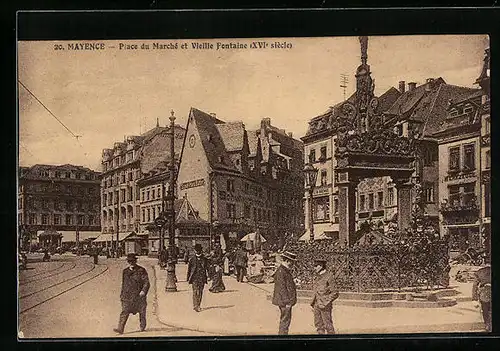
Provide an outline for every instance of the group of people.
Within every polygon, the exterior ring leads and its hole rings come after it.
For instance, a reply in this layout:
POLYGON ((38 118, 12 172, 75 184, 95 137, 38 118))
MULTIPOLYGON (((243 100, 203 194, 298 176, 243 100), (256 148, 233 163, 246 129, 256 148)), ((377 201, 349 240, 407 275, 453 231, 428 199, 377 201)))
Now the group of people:
MULTIPOLYGON (((332 314, 332 303, 338 298, 339 294, 334 282, 332 275, 327 272, 326 260, 315 260, 314 265, 316 276, 313 289, 313 296, 310 305, 313 311, 314 325, 319 334, 334 334, 335 330, 333 325, 332 314)), ((291 271, 292 267, 296 260, 296 254, 286 251, 281 256, 281 262, 274 275, 274 288, 272 300, 273 304, 279 307, 280 311, 279 332, 280 335, 287 335, 292 317, 292 308, 297 302, 296 284, 291 271)))
MULTIPOLYGON (((137 258, 135 254, 127 254, 127 261, 129 266, 122 271, 122 288, 120 296, 122 306, 118 326, 114 331, 121 334, 129 315, 139 313, 141 332, 146 328, 146 298, 150 285, 148 275, 145 269, 137 264, 137 258)), ((218 246, 207 258, 203 253, 203 247, 197 243, 194 248, 195 254, 188 259, 187 276, 186 280, 192 287, 192 295, 193 309, 197 312, 201 311, 200 307, 204 288, 208 281, 212 279, 212 285, 209 290, 214 293, 224 291, 225 287, 222 278, 224 261, 228 259, 228 255, 223 253, 218 246)), ((313 286, 313 294, 310 303, 315 327, 318 334, 335 334, 332 315, 333 302, 339 297, 339 291, 335 284, 333 276, 328 270, 325 260, 314 260, 314 268, 315 278, 313 286)), ((278 334, 283 335, 288 334, 292 318, 292 310, 297 301, 297 287, 291 270, 297 259, 296 254, 286 251, 280 255, 281 259, 279 265, 274 274, 274 289, 272 299, 272 304, 278 306, 280 314, 278 334)), ((487 330, 491 332, 491 269, 489 265, 476 272, 476 281, 473 287, 473 298, 481 303, 481 309, 487 330)), ((237 280, 241 282, 249 256, 241 249, 237 249, 232 260, 237 272, 237 280)))

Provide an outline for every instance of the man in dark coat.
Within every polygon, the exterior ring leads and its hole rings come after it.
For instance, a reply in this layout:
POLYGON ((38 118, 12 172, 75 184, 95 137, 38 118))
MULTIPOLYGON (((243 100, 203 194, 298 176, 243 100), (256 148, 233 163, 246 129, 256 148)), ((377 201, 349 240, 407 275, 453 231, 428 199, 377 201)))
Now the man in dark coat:
POLYGON ((188 263, 187 276, 187 282, 192 285, 193 295, 193 309, 197 312, 201 311, 200 307, 202 298, 203 292, 204 287, 208 280, 208 262, 206 257, 204 257, 202 247, 200 244, 196 244, 194 248, 195 252, 195 256, 191 257, 188 263))
POLYGON ((274 275, 274 289, 272 303, 280 308, 280 312, 279 335, 287 335, 291 321, 292 315, 292 308, 297 302, 296 286, 292 274, 290 270, 291 266, 296 260, 296 255, 287 251, 282 254, 282 260, 280 265, 274 275))
POLYGON ((246 269, 248 261, 248 257, 246 251, 243 250, 242 247, 238 247, 237 251, 235 252, 233 265, 235 266, 236 272, 237 281, 239 282, 243 282, 243 278, 246 274, 246 269))
POLYGON ((122 311, 120 314, 118 326, 117 328, 113 329, 116 333, 122 334, 129 315, 130 313, 134 314, 139 313, 140 325, 140 330, 144 331, 146 327, 146 307, 147 305, 146 296, 150 287, 150 283, 146 269, 138 265, 137 264, 137 256, 133 253, 127 254, 128 267, 123 270, 122 279, 122 287, 120 296, 122 307, 122 311))
POLYGON ((332 304, 334 300, 338 298, 339 294, 334 283, 333 276, 327 272, 325 260, 316 260, 314 264, 314 269, 317 276, 314 282, 313 289, 314 294, 310 305, 312 307, 314 315, 314 324, 317 330, 318 334, 335 334, 332 318, 332 304))
POLYGON ((472 299, 475 301, 479 301, 481 308, 482 315, 485 326, 485 328, 488 332, 492 332, 491 315, 491 267, 488 263, 487 265, 481 268, 474 274, 475 278, 472 289, 472 299))

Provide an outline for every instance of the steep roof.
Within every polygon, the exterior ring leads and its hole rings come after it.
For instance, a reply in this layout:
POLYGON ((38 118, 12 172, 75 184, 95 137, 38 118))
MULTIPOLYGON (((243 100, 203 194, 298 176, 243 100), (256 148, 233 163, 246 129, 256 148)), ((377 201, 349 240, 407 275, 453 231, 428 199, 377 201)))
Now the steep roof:
POLYGON ((224 143, 225 147, 228 152, 239 151, 243 149, 244 145, 244 139, 245 127, 242 122, 228 122, 230 123, 219 124, 215 124, 221 136, 224 143))
POLYGON ((378 111, 383 112, 387 111, 397 100, 401 95, 402 93, 397 89, 393 87, 392 87, 384 93, 378 98, 379 102, 378 111))
POLYGON ((237 171, 230 158, 225 148, 224 142, 216 125, 219 124, 223 124, 224 122, 206 113, 195 108, 191 108, 190 114, 193 118, 195 120, 203 147, 210 166, 211 168, 220 169, 224 169, 233 171, 237 171))
POLYGON ((391 107, 386 111, 386 115, 395 117, 398 120, 408 120, 418 122, 422 125, 420 132, 425 136, 430 136, 439 130, 447 114, 447 107, 450 101, 455 101, 476 93, 478 89, 457 86, 448 84, 441 77, 416 87, 412 91, 407 91, 401 95, 391 107))
POLYGON ((257 131, 248 131, 247 135, 248 139, 249 149, 249 156, 252 157, 257 155, 259 144, 259 138, 257 134, 257 131))

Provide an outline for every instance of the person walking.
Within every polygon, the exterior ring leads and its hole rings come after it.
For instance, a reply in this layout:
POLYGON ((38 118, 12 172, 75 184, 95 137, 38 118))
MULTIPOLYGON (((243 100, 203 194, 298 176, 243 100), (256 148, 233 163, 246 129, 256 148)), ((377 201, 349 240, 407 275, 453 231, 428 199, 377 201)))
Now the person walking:
POLYGON ((98 264, 99 249, 94 245, 93 245, 91 249, 91 253, 93 258, 93 262, 94 264, 98 264))
POLYGON ((475 277, 472 289, 472 299, 475 301, 479 301, 481 309, 483 319, 485 326, 486 331, 490 332, 492 331, 491 318, 491 266, 487 264, 474 273, 475 277))
POLYGON ((113 329, 116 333, 123 334, 124 330, 129 314, 134 314, 139 313, 140 326, 140 330, 144 331, 146 327, 146 309, 147 305, 146 296, 150 287, 150 283, 146 269, 141 266, 137 265, 137 256, 133 252, 126 255, 129 266, 123 270, 122 277, 122 285, 120 297, 122 308, 119 318, 118 327, 113 329))
POLYGON ((187 276, 187 282, 192 285, 193 297, 193 309, 197 312, 201 311, 200 307, 202 298, 203 292, 204 287, 208 280, 208 260, 203 254, 202 246, 200 244, 196 244, 194 248, 195 252, 195 256, 191 257, 188 263, 187 276))
POLYGON ((314 295, 310 304, 313 310, 314 324, 318 334, 335 334, 332 318, 332 304, 334 300, 338 298, 339 294, 335 286, 332 275, 327 272, 325 260, 315 260, 314 265, 314 270, 317 276, 313 284, 313 291, 314 295))
POLYGON ((296 260, 296 255, 286 250, 281 256, 281 263, 274 275, 274 289, 272 303, 280 308, 279 335, 287 335, 291 321, 292 315, 292 307, 296 304, 297 300, 296 286, 292 274, 290 270, 292 265, 296 260))
POLYGON ((242 247, 238 247, 237 251, 235 253, 234 261, 233 263, 235 267, 236 271, 236 277, 238 282, 243 282, 243 279, 246 274, 246 269, 248 261, 248 257, 246 252, 244 251, 242 247))

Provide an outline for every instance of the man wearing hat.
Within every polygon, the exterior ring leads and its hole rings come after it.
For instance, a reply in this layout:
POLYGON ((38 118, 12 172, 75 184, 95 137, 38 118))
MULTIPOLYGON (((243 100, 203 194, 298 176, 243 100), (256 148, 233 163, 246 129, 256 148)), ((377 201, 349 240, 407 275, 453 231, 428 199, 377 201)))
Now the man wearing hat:
POLYGON ((292 274, 290 270, 291 266, 296 260, 296 254, 286 251, 281 256, 281 263, 274 275, 274 289, 272 303, 280 308, 280 312, 279 335, 287 335, 291 321, 292 313, 292 307, 297 303, 296 286, 292 274))
POLYGON ((475 278, 472 289, 472 299, 475 301, 479 301, 486 330, 490 333, 492 331, 491 318, 491 266, 488 264, 475 272, 475 278))
POLYGON ((339 294, 335 286, 332 275, 327 272, 325 260, 314 260, 314 270, 317 275, 317 277, 314 282, 313 287, 314 294, 310 305, 312 307, 314 315, 314 324, 317 330, 318 334, 334 334, 335 332, 332 319, 332 304, 334 300, 338 298, 339 294))
POLYGON ((139 313, 140 326, 140 330, 144 331, 146 327, 146 307, 147 305, 146 298, 150 285, 148 275, 146 269, 138 265, 137 264, 137 256, 133 253, 129 253, 127 256, 128 267, 123 270, 122 279, 122 287, 120 296, 122 307, 117 328, 113 329, 117 333, 122 334, 129 315, 130 313, 134 314, 139 313))
POLYGON ((208 262, 206 257, 204 257, 202 247, 200 244, 196 244, 194 248, 195 252, 195 255, 191 257, 188 263, 187 275, 187 279, 188 283, 192 285, 193 295, 193 309, 197 312, 201 311, 200 307, 202 298, 203 292, 204 287, 208 280, 208 262))

